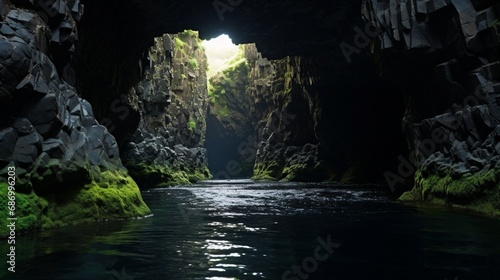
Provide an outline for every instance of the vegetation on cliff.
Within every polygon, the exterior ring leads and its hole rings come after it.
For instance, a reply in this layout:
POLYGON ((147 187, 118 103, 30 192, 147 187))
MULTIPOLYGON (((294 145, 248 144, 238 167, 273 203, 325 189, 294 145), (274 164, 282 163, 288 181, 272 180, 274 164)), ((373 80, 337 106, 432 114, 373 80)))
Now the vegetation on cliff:
POLYGON ((129 170, 131 175, 141 187, 148 188, 190 184, 197 181, 210 178, 206 161, 206 152, 203 148, 206 132, 206 121, 204 117, 208 103, 206 74, 207 70, 207 59, 197 31, 186 30, 178 34, 166 34, 155 39, 155 44, 150 50, 150 57, 153 57, 152 68, 146 71, 144 79, 136 86, 136 91, 140 97, 141 109, 141 121, 137 129, 123 153, 124 164, 129 170))

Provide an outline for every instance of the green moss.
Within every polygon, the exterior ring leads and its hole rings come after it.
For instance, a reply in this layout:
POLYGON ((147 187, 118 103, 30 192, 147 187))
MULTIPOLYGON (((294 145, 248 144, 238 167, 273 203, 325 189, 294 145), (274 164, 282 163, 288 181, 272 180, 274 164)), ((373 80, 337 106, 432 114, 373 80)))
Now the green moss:
MULTIPOLYGON (((95 176, 91 182, 80 189, 62 189, 51 195, 44 197, 40 197, 34 191, 28 194, 16 193, 17 232, 22 232, 42 228, 49 228, 85 222, 90 222, 133 218, 148 215, 151 211, 142 199, 138 186, 125 171, 105 171, 95 176)), ((0 183, 1 190, 0 195, 0 203, 7 206, 7 187, 6 183, 0 183)), ((1 211, 0 217, 5 220, 7 211, 1 211)), ((5 236, 6 232, 2 227, 0 235, 5 236)))
POLYGON ((199 67, 197 59, 193 58, 188 61, 189 66, 193 69, 198 69, 199 67))
POLYGON ((441 178, 438 174, 433 174, 424 178, 421 171, 417 171, 415 174, 415 182, 421 190, 420 197, 424 198, 429 196, 434 197, 442 198, 446 197, 446 187, 449 183, 452 177, 448 176, 441 178))
POLYGON ((177 37, 175 39, 175 48, 181 51, 184 51, 187 46, 187 43, 182 40, 181 38, 177 37))
MULTIPOLYGON (((186 54, 188 50, 189 47, 191 47, 191 44, 195 44, 192 47, 195 50, 202 47, 201 44, 201 40, 199 39, 199 35, 197 31, 189 30, 185 30, 182 32, 178 33, 175 37, 175 48, 181 52, 181 53, 186 54)), ((196 60, 196 65, 192 64, 191 60, 189 63, 192 67, 193 69, 197 69, 198 62, 196 60)))
POLYGON ((189 184, 202 180, 210 179, 210 173, 207 167, 200 169, 185 171, 166 166, 162 166, 157 164, 153 164, 149 165, 144 163, 140 163, 136 164, 128 164, 127 167, 132 177, 138 182, 141 187, 146 188, 164 187, 180 185, 191 185, 189 184))
POLYGON ((408 191, 402 194, 399 198, 400 201, 416 201, 421 200, 421 196, 414 190, 416 190, 415 188, 410 191, 408 191))
POLYGON ((193 170, 195 171, 188 174, 188 178, 190 182, 194 183, 199 181, 206 180, 211 178, 210 172, 207 166, 206 166, 202 169, 193 170))
POLYGON ((247 60, 241 55, 235 58, 220 72, 209 80, 208 89, 208 95, 210 104, 212 105, 211 110, 218 118, 223 118, 229 116, 231 113, 228 104, 228 97, 227 92, 230 92, 232 96, 244 95, 248 86, 249 66, 247 60))
POLYGON ((253 180, 259 180, 278 181, 281 177, 283 169, 278 163, 273 162, 273 163, 264 164, 260 163, 256 163, 254 167, 254 174, 252 177, 253 180))
POLYGON ((447 205, 455 207, 471 209, 476 211, 493 215, 500 215, 500 169, 483 171, 464 177, 458 179, 454 179, 448 174, 441 176, 437 174, 424 175, 419 169, 415 175, 415 185, 412 190, 403 194, 399 199, 403 201, 413 201, 418 200, 440 205, 447 205))
POLYGON ((190 119, 188 123, 188 128, 190 131, 194 131, 195 130, 197 126, 195 121, 191 119, 190 119))
POLYGON ((173 170, 168 167, 155 164, 150 165, 143 163, 128 165, 127 167, 132 177, 138 181, 141 187, 158 187, 176 185, 182 185, 189 184, 189 180, 182 171, 173 170))
POLYGON ((199 35, 198 31, 194 31, 194 30, 187 29, 182 32, 178 33, 178 35, 182 40, 186 40, 192 37, 198 38, 199 36, 199 35))
MULTIPOLYGON (((47 201, 36 196, 33 192, 29 194, 19 193, 15 193, 15 200, 16 206, 15 213, 18 220, 16 222, 16 232, 23 232, 41 228, 42 224, 42 214, 47 205, 47 201)), ((0 182, 0 205, 2 205, 0 213, 0 218, 3 222, 7 220, 9 211, 8 206, 8 185, 4 182, 0 182)), ((0 236, 4 237, 8 235, 8 228, 4 226, 0 228, 0 236)))
POLYGON ((285 177, 281 180, 283 181, 296 181, 303 177, 311 171, 311 168, 305 164, 296 164, 289 166, 285 166, 285 167, 282 172, 282 176, 285 177))
POLYGON ((265 181, 277 181, 279 180, 274 177, 273 177, 267 172, 258 172, 252 176, 252 180, 253 180, 260 181, 258 180, 265 181))
POLYGON ((228 104, 224 104, 224 106, 217 111, 217 114, 219 118, 223 117, 227 117, 229 114, 229 109, 227 105, 228 104))
POLYGON ((456 198, 461 198, 465 199, 474 197, 480 195, 486 191, 494 188, 497 183, 500 176, 500 172, 493 170, 489 170, 489 171, 477 173, 471 176, 465 177, 459 180, 450 180, 447 190, 447 195, 456 198))

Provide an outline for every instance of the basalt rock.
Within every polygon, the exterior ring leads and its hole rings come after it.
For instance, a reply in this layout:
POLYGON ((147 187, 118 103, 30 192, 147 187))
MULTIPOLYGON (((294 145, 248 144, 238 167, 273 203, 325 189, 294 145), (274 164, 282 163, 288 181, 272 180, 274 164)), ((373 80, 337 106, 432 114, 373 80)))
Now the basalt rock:
POLYGON ((248 60, 249 50, 256 51, 255 45, 239 45, 240 51, 232 60, 228 62, 226 67, 210 78, 209 83, 209 107, 206 115, 208 128, 206 146, 208 150, 209 160, 211 170, 217 179, 242 178, 247 178, 252 176, 255 157, 255 118, 251 111, 253 102, 247 92, 249 86, 252 81, 250 77, 251 67, 248 60))
POLYGON ((466 207, 493 214, 500 214, 500 203, 498 186, 500 170, 497 165, 499 154, 497 149, 499 125, 500 71, 500 21, 499 4, 494 1, 417 1, 414 6, 398 1, 374 1, 364 1, 363 14, 379 31, 374 50, 383 74, 398 83, 406 97, 406 112, 403 125, 412 154, 411 161, 417 171, 413 190, 403 195, 402 199, 415 199, 466 207))
POLYGON ((381 181, 383 170, 391 167, 391 160, 397 159, 396 149, 402 142, 395 129, 391 138, 371 138, 371 145, 366 145, 362 140, 369 139, 379 123, 385 123, 383 131, 398 127, 390 120, 392 112, 389 116, 381 117, 382 108, 396 104, 399 100, 386 94, 392 92, 377 80, 372 69, 363 69, 357 74, 371 82, 373 86, 357 85, 353 88, 350 69, 332 69, 332 64, 319 58, 303 57, 290 57, 274 60, 264 59, 253 44, 243 45, 243 56, 229 63, 228 67, 210 79, 210 103, 208 117, 207 145, 209 153, 209 160, 216 163, 218 167, 214 173, 219 179, 242 176, 248 163, 253 166, 253 179, 304 181, 322 181, 335 179, 347 182, 358 182, 381 181), (335 93, 337 82, 341 91, 347 88, 349 93, 374 101, 370 105, 345 97, 346 93, 335 93))
POLYGON ((320 112, 320 108, 315 106, 314 95, 310 94, 305 86, 307 81, 301 77, 300 65, 302 58, 298 57, 290 57, 279 60, 269 61, 258 56, 249 62, 254 65, 251 77, 252 83, 249 88, 248 93, 253 100, 258 100, 253 105, 251 110, 257 117, 257 149, 254 173, 254 179, 297 181, 323 181, 331 178, 334 171, 325 160, 325 151, 321 149, 320 141, 316 136, 314 130, 316 114, 320 112))
MULTIPOLYGON (((137 185, 131 179, 122 165, 116 141, 106 128, 98 123, 93 116, 92 106, 79 96, 68 75, 68 61, 75 49, 74 44, 77 38, 76 23, 82 15, 82 8, 79 1, 11 1, 2 1, 0 19, 0 122, 0 202, 7 205, 8 197, 6 180, 10 170, 15 169, 18 231, 30 230, 97 220, 128 218, 147 215, 150 211, 142 200, 137 185)), ((0 216, 4 219, 7 213, 3 212, 0 216)), ((1 229, 0 235, 5 235, 5 230, 1 229)))
POLYGON ((135 89, 141 114, 141 122, 123 152, 124 163, 141 187, 150 187, 186 184, 209 178, 207 163, 207 153, 203 146, 205 139, 206 124, 204 116, 207 109, 207 82, 206 77, 207 63, 205 54, 202 49, 197 33, 189 30, 176 35, 164 35, 155 39, 155 44, 149 51, 149 56, 150 65, 143 79, 135 89))

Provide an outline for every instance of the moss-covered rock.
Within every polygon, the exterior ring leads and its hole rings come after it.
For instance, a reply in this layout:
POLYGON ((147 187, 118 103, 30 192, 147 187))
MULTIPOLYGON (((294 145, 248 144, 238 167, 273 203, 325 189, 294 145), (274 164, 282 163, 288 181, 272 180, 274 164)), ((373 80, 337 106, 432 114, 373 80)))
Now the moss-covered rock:
POLYGON ((140 108, 141 120, 138 128, 129 140, 121 155, 124 164, 129 170, 131 175, 142 188, 184 185, 201 180, 205 180, 211 178, 207 166, 207 153, 203 146, 205 141, 206 129, 205 114, 207 110, 207 58, 197 31, 186 30, 178 34, 172 35, 166 34, 155 39, 155 44, 150 48, 151 68, 145 71, 144 79, 137 85, 135 89, 143 106, 140 108))
POLYGON ((276 162, 267 162, 266 164, 260 163, 255 164, 254 169, 254 174, 252 177, 253 180, 277 181, 280 180, 281 174, 282 176, 283 169, 282 165, 276 162))
MULTIPOLYGON (((124 171, 106 171, 95 174, 91 181, 82 188, 70 188, 48 195, 40 195, 33 191, 29 193, 16 193, 16 215, 18 219, 16 223, 16 232, 23 232, 32 230, 49 228, 85 222, 94 222, 142 217, 152 213, 141 197, 138 186, 130 176, 124 171)), ((0 205, 4 205, 4 210, 0 211, 0 219, 5 221, 7 217, 8 185, 3 181, 0 185, 0 205)), ((7 228, 0 228, 0 236, 8 235, 7 228)))
POLYGON ((441 176, 437 174, 429 174, 425 175, 420 169, 415 173, 415 185, 412 190, 405 193, 398 199, 402 201, 425 201, 434 204, 450 206, 469 209, 486 214, 500 216, 500 169, 496 168, 491 170, 483 171, 459 178, 453 178, 448 174, 441 176))
POLYGON ((169 166, 164 166, 157 164, 136 163, 138 164, 128 164, 129 171, 131 175, 138 183, 141 188, 149 188, 166 187, 180 185, 189 185, 196 182, 208 179, 210 179, 211 176, 207 166, 201 166, 201 167, 188 170, 182 170, 169 166))

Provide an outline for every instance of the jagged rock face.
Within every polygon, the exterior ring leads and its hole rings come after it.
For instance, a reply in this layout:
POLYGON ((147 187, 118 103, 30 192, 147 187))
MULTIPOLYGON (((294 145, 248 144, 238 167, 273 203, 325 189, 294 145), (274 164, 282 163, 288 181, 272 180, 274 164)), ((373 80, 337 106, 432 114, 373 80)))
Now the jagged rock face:
MULTIPOLYGON (((255 145, 255 119, 250 112, 252 105, 252 101, 247 91, 251 81, 249 61, 243 54, 234 58, 228 63, 228 67, 224 69, 210 78, 209 91, 209 107, 207 113, 207 139, 206 146, 208 150, 209 160, 209 165, 213 175, 218 179, 239 177, 244 178, 251 177, 255 156, 255 149, 251 150, 255 145)), ((255 45, 241 45, 240 48, 249 49, 256 51, 255 45)))
MULTIPOLYGON (((260 52, 268 59, 278 59, 289 55, 302 56, 301 67, 297 69, 314 103, 325 104, 314 128, 314 137, 323 144, 322 148, 334 162, 337 170, 342 173, 351 166, 359 166, 358 170, 372 171, 373 175, 380 173, 388 161, 396 161, 398 154, 405 149, 400 143, 399 121, 402 96, 392 96, 392 90, 381 84, 367 54, 358 52, 347 61, 339 45, 344 41, 351 41, 354 35, 353 26, 362 23, 359 8, 361 1, 310 1, 306 2, 288 1, 245 1, 231 4, 230 9, 221 11, 220 7, 209 1, 121 1, 112 0, 104 2, 85 1, 88 20, 84 17, 79 27, 82 39, 78 44, 74 61, 79 91, 94 105, 96 118, 111 130, 122 148, 128 143, 127 138, 135 131, 140 119, 139 107, 135 102, 135 93, 129 90, 142 78, 147 61, 143 53, 155 42, 151 39, 164 33, 176 33, 188 28, 199 30, 202 38, 207 39, 227 32, 236 43, 255 42, 260 52), (382 158, 375 169, 371 168, 372 158, 382 158), (374 132, 388 137, 371 139, 369 134, 374 132), (118 106, 124 110, 112 110, 118 106), (370 133, 362 133, 367 128, 370 133), (368 86, 373 81, 376 85, 368 86)), ((304 124, 311 121, 304 117, 304 124)))
POLYGON ((358 75, 364 79, 373 82, 370 87, 359 86, 358 92, 352 90, 349 78, 338 85, 334 82, 345 77, 335 70, 329 78, 317 75, 318 72, 328 73, 332 65, 328 63, 319 64, 311 58, 303 57, 290 57, 271 61, 263 58, 254 45, 244 45, 245 60, 228 68, 211 79, 211 92, 212 100, 208 117, 208 139, 207 144, 210 162, 212 153, 218 158, 216 171, 212 169, 216 177, 238 177, 242 174, 253 173, 253 178, 260 179, 302 181, 320 181, 335 179, 351 182, 355 181, 362 182, 381 180, 384 168, 389 168, 392 160, 396 159, 399 151, 393 148, 401 144, 402 135, 398 135, 399 125, 396 119, 403 114, 394 116, 394 112, 385 117, 381 116, 381 109, 403 101, 381 92, 386 89, 376 80, 376 76, 368 70, 359 70, 358 75), (389 140, 385 138, 371 138, 372 145, 363 148, 358 139, 368 139, 373 129, 370 125, 381 131, 394 129, 386 135, 392 135, 389 140), (346 91, 374 101, 370 104, 371 108, 354 99, 348 100, 331 93, 336 91, 346 91), (247 162, 254 162, 253 172, 244 173, 247 162), (349 122, 349 118, 362 120, 363 123, 349 122), (377 123, 384 123, 385 128, 376 128, 377 123), (314 69, 319 65, 323 66, 322 70, 314 69), (376 167, 371 166, 372 163, 377 163, 376 167), (350 127, 353 123, 358 126, 350 127))
POLYGON ((171 117, 168 119, 167 130, 171 131, 174 135, 173 144, 181 144, 189 148, 198 147, 202 147, 205 141, 206 127, 205 113, 208 105, 207 98, 208 91, 207 86, 207 59, 197 32, 190 31, 186 31, 173 36, 175 48, 173 54, 174 56, 172 89, 173 93, 172 98, 172 102, 168 108, 168 115, 171 117))
POLYGON ((208 178, 209 174, 207 168, 207 152, 203 147, 206 131, 205 113, 207 109, 207 60, 196 32, 186 31, 176 35, 164 35, 155 39, 155 45, 150 49, 149 56, 150 65, 143 80, 138 84, 134 91, 138 98, 136 103, 141 115, 141 121, 137 130, 131 138, 131 142, 124 148, 123 156, 125 165, 141 186, 148 187, 184 184, 208 178))
MULTIPOLYGON (((404 197, 421 199, 443 203, 464 204, 482 211, 499 213, 500 205, 497 188, 500 154, 498 140, 500 117, 498 102, 500 95, 500 6, 497 1, 417 1, 415 6, 391 1, 391 5, 381 1, 364 1, 364 16, 380 29, 376 43, 376 56, 380 57, 379 64, 385 76, 397 82, 406 96, 406 112, 403 124, 411 151, 411 169, 416 170, 415 187, 411 193, 407 193, 404 197)), ((392 177, 395 182, 403 175, 399 174, 392 177)))
MULTIPOLYGON (((35 188, 44 183, 34 178, 30 184, 31 176, 39 177, 43 180, 49 179, 43 177, 55 177, 49 180, 55 181, 56 174, 63 175, 75 169, 81 169, 90 161, 98 166, 111 165, 120 165, 119 153, 113 137, 94 119, 91 105, 86 101, 78 97, 74 88, 59 74, 58 70, 50 57, 67 56, 59 47, 55 52, 50 45, 62 43, 67 46, 66 52, 71 52, 76 35, 76 27, 72 16, 79 18, 81 13, 72 14, 70 8, 64 5, 48 18, 44 18, 32 11, 17 9, 11 5, 6 12, 5 22, 1 23, 0 38, 2 62, 2 137, 1 142, 5 143, 1 156, 2 168, 11 162, 17 166, 24 183, 28 186, 33 183, 35 188), (47 24, 53 24, 58 17, 59 21, 52 30, 47 24), (95 137, 89 138, 90 131, 95 133, 95 137), (61 32, 69 35, 60 37, 61 32), (53 169, 47 168, 53 165, 53 169), (51 176, 40 176, 46 174, 51 176)), ((43 6, 31 7, 43 11, 43 6)))
POLYGON ((258 127, 256 160, 254 168, 254 178, 263 179, 301 181, 323 181, 331 177, 325 169, 325 162, 321 160, 319 142, 314 132, 314 115, 322 109, 314 107, 313 96, 311 96, 305 87, 299 71, 301 57, 288 57, 283 59, 270 62, 258 56, 253 62, 252 80, 256 82, 249 87, 249 95, 256 101, 252 109, 258 117, 257 126, 258 127))
POLYGON ((77 77, 77 87, 82 96, 93 104, 96 119, 111 130, 121 148, 128 142, 127 138, 136 130, 140 117, 139 108, 126 100, 135 98, 121 98, 134 94, 129 90, 143 78, 146 62, 144 54, 154 43, 153 38, 166 33, 175 34, 187 28, 200 31, 202 39, 209 39, 224 33, 229 34, 236 44, 254 42, 265 57, 275 59, 291 55, 323 55, 322 60, 326 60, 336 67, 344 67, 345 63, 338 63, 344 57, 338 46, 340 42, 351 39, 352 25, 361 21, 359 10, 361 0, 352 1, 340 0, 326 2, 320 0, 301 2, 287 0, 270 2, 262 0, 256 1, 233 1, 225 8, 221 8, 222 1, 200 1, 196 0, 170 1, 154 1, 110 0, 103 2, 84 0, 86 14, 79 25, 79 35, 81 39, 77 42, 76 55, 73 61, 77 77), (123 110, 113 110, 117 107, 123 110))
MULTIPOLYGON (((76 22, 82 17, 82 8, 79 1, 58 1, 54 3, 39 2, 35 4, 29 1, 0 2, 1 11, 0 18, 0 114, 0 174, 2 186, 0 196, 2 203, 7 203, 7 189, 4 184, 9 168, 15 167, 17 180, 16 187, 21 213, 27 214, 20 218, 19 231, 48 226, 52 223, 63 224, 69 222, 68 217, 62 217, 69 209, 54 207, 54 196, 62 204, 68 201, 68 196, 75 199, 68 204, 79 204, 78 199, 83 198, 90 189, 95 190, 90 185, 100 180, 101 174, 106 171, 118 174, 115 179, 126 179, 127 175, 120 158, 117 142, 106 128, 96 121, 91 104, 86 100, 79 97, 72 83, 74 81, 68 61, 75 49, 74 43, 77 38, 76 22)), ((130 216, 147 214, 148 210, 138 193, 138 187, 130 183, 130 193, 117 193, 117 198, 138 197, 130 207, 130 216)), ((125 217, 125 212, 115 211, 116 216, 103 214, 107 210, 105 206, 102 213, 77 213, 73 210, 71 223, 97 219, 125 217)), ((102 199, 102 203, 110 202, 98 194, 92 199, 102 199)), ((88 201, 88 206, 95 205, 96 201, 88 201)))

